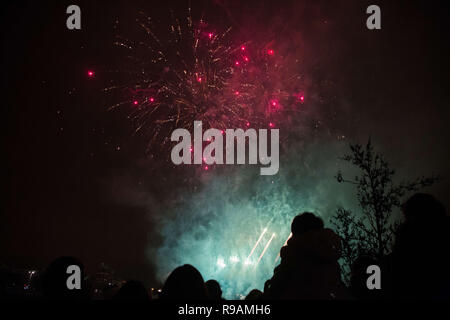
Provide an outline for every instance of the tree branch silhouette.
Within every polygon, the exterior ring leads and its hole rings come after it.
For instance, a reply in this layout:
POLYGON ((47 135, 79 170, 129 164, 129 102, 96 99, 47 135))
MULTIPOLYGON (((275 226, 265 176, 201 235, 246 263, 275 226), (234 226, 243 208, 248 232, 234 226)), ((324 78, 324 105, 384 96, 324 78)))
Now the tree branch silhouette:
POLYGON ((360 172, 353 180, 345 179, 339 170, 335 178, 340 183, 349 183, 355 185, 357 198, 361 212, 356 216, 352 212, 341 207, 337 209, 336 213, 331 219, 331 223, 342 239, 343 245, 342 259, 343 263, 343 280, 348 283, 350 275, 350 267, 357 257, 361 255, 370 255, 379 261, 390 252, 396 229, 398 228, 399 222, 392 214, 393 209, 400 206, 402 197, 408 192, 412 192, 431 185, 440 179, 436 176, 428 177, 419 177, 412 181, 402 182, 398 184, 394 183, 395 170, 391 168, 383 156, 379 153, 374 152, 373 146, 370 137, 365 147, 360 144, 350 144, 350 153, 340 158, 358 168, 360 172))

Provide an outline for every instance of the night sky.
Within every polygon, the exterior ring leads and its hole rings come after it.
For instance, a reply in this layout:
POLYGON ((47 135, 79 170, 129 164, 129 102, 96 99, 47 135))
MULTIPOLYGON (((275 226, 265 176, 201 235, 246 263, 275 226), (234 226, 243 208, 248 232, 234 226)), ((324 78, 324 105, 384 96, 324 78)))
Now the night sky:
MULTIPOLYGON (((137 13, 141 10, 166 22, 169 9, 184 11, 188 2, 160 1, 41 1, 10 1, 2 5, 2 99, 5 170, 3 210, 1 216, 0 264, 16 267, 44 267, 53 259, 62 255, 78 256, 93 272, 104 261, 123 277, 139 279, 151 283, 157 282, 156 265, 151 252, 167 240, 159 227, 180 218, 179 203, 171 203, 182 192, 188 200, 199 196, 185 177, 202 174, 192 169, 181 170, 147 157, 145 137, 135 136, 125 110, 107 112, 108 100, 101 91, 110 76, 107 71, 121 63, 114 47, 114 22, 118 17, 128 35, 137 13), (67 30, 65 9, 71 4, 80 5, 82 14, 82 30, 67 30), (95 70, 95 77, 88 78, 87 70, 95 70)), ((320 122, 319 132, 307 131, 307 137, 314 136, 314 142, 295 143, 292 149, 306 158, 319 159, 314 170, 321 171, 320 164, 331 156, 337 159, 347 142, 364 142, 371 136, 376 148, 386 156, 401 178, 438 174, 444 179, 427 190, 450 207, 450 172, 449 131, 448 127, 450 94, 448 78, 449 70, 448 11, 438 6, 446 2, 426 1, 247 1, 194 1, 193 12, 203 12, 206 19, 219 25, 230 24, 241 38, 245 35, 279 43, 300 42, 296 49, 301 51, 311 98, 309 119, 320 122), (367 31, 365 7, 377 3, 382 9, 382 30, 367 31)), ((335 169, 327 163, 322 174, 332 183, 335 169)), ((284 165, 281 157, 280 177, 296 166, 284 165)), ((348 193, 330 204, 330 208, 354 195, 348 193)), ((179 225, 180 235, 191 231, 187 223, 179 225)), ((211 182, 200 177, 199 190, 211 182)), ((314 176, 308 176, 308 185, 315 186, 314 176)), ((207 212, 215 210, 212 203, 207 212)), ((279 50, 290 50, 282 45, 279 50)))

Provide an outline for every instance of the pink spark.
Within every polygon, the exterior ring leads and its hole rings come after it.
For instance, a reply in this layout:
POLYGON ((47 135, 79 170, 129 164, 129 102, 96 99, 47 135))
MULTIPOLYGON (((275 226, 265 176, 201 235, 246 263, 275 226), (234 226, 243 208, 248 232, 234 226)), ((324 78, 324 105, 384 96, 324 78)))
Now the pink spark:
POLYGON ((294 94, 294 95, 297 99, 299 102, 304 102, 305 97, 304 96, 303 94, 299 93, 298 94, 294 94))
POLYGON ((208 170, 208 166, 205 166, 204 169, 207 170, 208 170))
POLYGON ((273 127, 274 125, 271 121, 269 124, 270 127, 273 127))
POLYGON ((248 123, 247 121, 246 126, 249 127, 250 125, 249 121, 248 123))
POLYGON ((149 100, 150 102, 154 102, 154 98, 152 96, 149 100))
POLYGON ((245 46, 241 46, 241 50, 244 51, 245 51, 245 46))
POLYGON ((198 77, 197 80, 200 84, 202 82, 202 78, 200 77, 198 77))
POLYGON ((224 134, 224 130, 221 130, 221 134, 224 134))
POLYGON ((244 57, 244 59, 247 63, 249 60, 249 58, 248 57, 244 57))
POLYGON ((87 74, 89 77, 93 77, 94 76, 94 72, 90 70, 87 72, 87 74))
POLYGON ((208 36, 211 40, 213 36, 213 33, 209 33, 208 36))
POLYGON ((276 100, 271 100, 271 104, 273 107, 277 107, 278 103, 276 100))
POLYGON ((240 94, 239 91, 235 91, 235 95, 239 95, 240 94))
POLYGON ((270 49, 267 51, 268 55, 273 55, 274 53, 275 52, 271 49, 270 49))
POLYGON ((138 105, 138 101, 136 100, 134 101, 133 102, 134 105, 138 105))
POLYGON ((239 61, 236 61, 235 64, 237 67, 239 65, 239 61))

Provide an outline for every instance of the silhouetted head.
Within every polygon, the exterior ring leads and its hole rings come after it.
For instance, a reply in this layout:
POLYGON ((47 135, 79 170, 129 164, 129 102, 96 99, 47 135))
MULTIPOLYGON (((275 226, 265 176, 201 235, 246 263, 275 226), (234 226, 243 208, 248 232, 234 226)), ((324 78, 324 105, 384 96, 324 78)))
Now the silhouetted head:
POLYGON ((160 296, 161 299, 174 300, 199 300, 208 299, 208 296, 205 284, 202 276, 198 270, 191 265, 185 264, 185 265, 178 267, 174 270, 172 272, 167 279, 162 289, 160 296))
POLYGON ((212 279, 207 281, 206 280, 205 285, 206 287, 210 298, 214 300, 220 300, 222 297, 222 291, 219 283, 215 280, 212 279))
POLYGON ((88 299, 86 284, 84 281, 84 268, 81 262, 77 258, 66 256, 57 259, 50 264, 45 271, 42 278, 42 288, 44 296, 50 299, 88 299), (73 286, 77 281, 80 285, 79 289, 73 286), (71 267, 75 265, 75 268, 71 267), (68 285, 68 281, 71 285, 68 285))
POLYGON ((423 193, 416 193, 405 202, 401 207, 406 219, 410 221, 415 220, 423 220, 438 219, 442 218, 446 216, 446 210, 443 204, 431 195, 423 193))
POLYGON ((143 300, 141 301, 149 300, 149 297, 148 292, 144 285, 139 281, 127 281, 119 290, 115 295, 114 294, 113 300, 143 300))
POLYGON ((312 213, 308 212, 305 212, 301 214, 296 216, 293 220, 292 224, 291 225, 291 231, 293 235, 299 235, 311 230, 324 228, 324 226, 323 222, 321 218, 317 217, 312 213))
POLYGON ((249 293, 245 298, 245 300, 258 300, 262 298, 263 294, 260 290, 256 289, 254 289, 249 292, 249 293))

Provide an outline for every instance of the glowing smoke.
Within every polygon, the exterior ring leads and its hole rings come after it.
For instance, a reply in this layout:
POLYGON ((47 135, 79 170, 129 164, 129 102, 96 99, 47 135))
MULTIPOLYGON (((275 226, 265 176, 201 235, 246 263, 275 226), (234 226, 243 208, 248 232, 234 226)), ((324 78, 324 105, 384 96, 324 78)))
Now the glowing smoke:
MULTIPOLYGON (((253 288, 262 289, 265 281, 271 277, 279 249, 289 236, 291 219, 300 212, 311 211, 321 216, 326 222, 340 204, 352 210, 356 207, 354 193, 350 186, 337 183, 333 177, 342 165, 337 158, 346 152, 347 140, 364 142, 371 134, 378 149, 385 154, 395 167, 403 167, 405 172, 417 172, 418 166, 408 159, 422 159, 431 167, 445 167, 446 158, 441 158, 439 152, 429 153, 434 165, 424 158, 421 146, 424 130, 422 126, 411 122, 403 115, 416 112, 414 119, 426 118, 426 108, 409 107, 427 100, 416 97, 420 92, 412 87, 397 87, 397 82, 410 83, 410 81, 393 81, 391 87, 399 90, 391 102, 389 91, 382 84, 390 79, 384 73, 376 73, 370 83, 366 74, 373 74, 377 64, 373 62, 372 47, 364 43, 367 36, 364 29, 354 29, 351 24, 344 24, 344 29, 331 27, 351 17, 348 5, 340 4, 341 10, 327 5, 319 10, 298 7, 279 14, 270 13, 272 20, 263 24, 280 27, 268 30, 278 38, 283 37, 283 46, 277 46, 277 51, 300 53, 306 79, 307 91, 302 111, 302 117, 293 117, 290 127, 299 128, 289 138, 292 143, 284 146, 284 153, 280 157, 280 172, 274 177, 260 176, 257 166, 232 166, 223 170, 209 170, 196 173, 197 177, 191 178, 193 167, 159 170, 154 162, 148 161, 139 162, 134 174, 147 182, 145 190, 125 189, 132 184, 119 177, 121 196, 116 198, 146 208, 151 221, 149 231, 152 235, 148 245, 147 257, 156 266, 158 279, 162 281, 178 265, 189 263, 198 268, 206 280, 212 278, 219 280, 226 298, 235 298, 246 294, 253 288), (348 49, 355 50, 354 42, 361 44, 361 61, 356 61, 348 49), (254 266, 271 236, 276 234, 256 268, 254 266), (247 262, 249 255, 265 228, 267 229, 247 262), (407 145, 404 141, 417 141, 417 144, 407 145), (414 97, 405 102, 403 97, 414 97)), ((249 23, 248 30, 257 30, 256 36, 271 38, 258 22, 249 23)), ((443 137, 437 144, 436 150, 446 150, 447 141, 443 137)), ((281 139, 286 137, 285 126, 279 130, 281 139)), ((245 19, 259 19, 260 15, 252 14, 245 19)), ((393 71, 398 63, 398 59, 392 59, 393 71)), ((127 169, 127 175, 134 177, 133 170, 127 169)), ((443 133, 446 125, 443 121, 440 127, 443 133)), ((408 50, 408 56, 415 53, 408 50)))
MULTIPOLYGON (((313 144, 301 154, 295 153, 287 156, 281 164, 280 174, 273 176, 260 176, 257 168, 250 166, 232 166, 224 172, 214 171, 203 173, 200 179, 201 183, 197 191, 191 190, 191 185, 179 186, 176 193, 157 216, 152 212, 151 217, 157 225, 155 229, 163 240, 162 244, 149 245, 148 258, 156 264, 159 279, 163 281, 174 268, 185 263, 191 264, 198 268, 206 280, 211 278, 219 281, 226 298, 238 298, 254 288, 262 289, 265 281, 271 277, 279 250, 290 234, 290 224, 294 216, 303 211, 313 211, 326 220, 340 203, 351 207, 351 202, 341 197, 345 192, 335 192, 342 186, 333 179, 338 167, 336 154, 343 145, 313 144)), ((151 201, 148 207, 155 207, 155 201, 151 201)))

